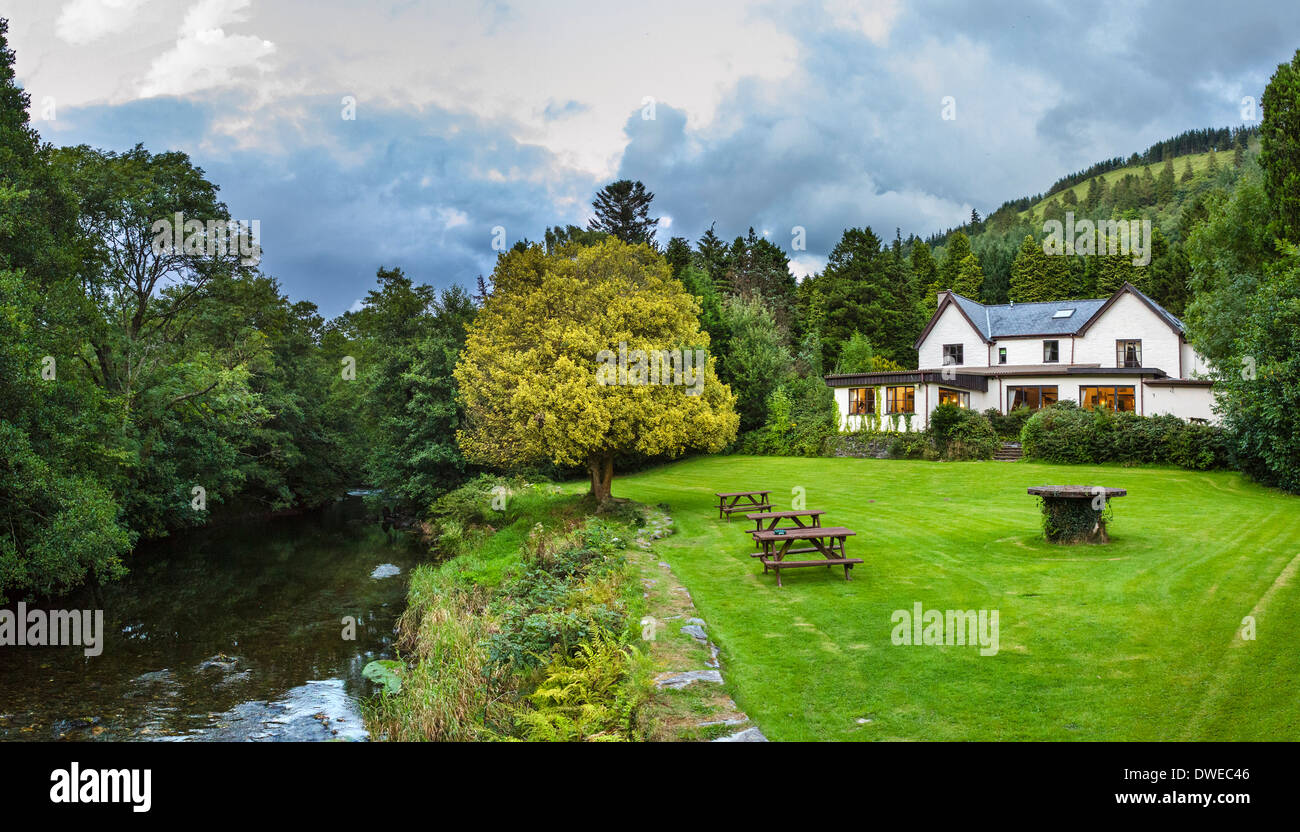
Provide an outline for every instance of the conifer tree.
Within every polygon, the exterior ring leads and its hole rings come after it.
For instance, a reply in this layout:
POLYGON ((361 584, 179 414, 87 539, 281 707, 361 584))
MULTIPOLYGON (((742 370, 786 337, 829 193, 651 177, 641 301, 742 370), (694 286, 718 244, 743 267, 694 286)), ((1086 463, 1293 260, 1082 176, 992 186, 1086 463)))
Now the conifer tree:
POLYGON ((1044 301, 1049 299, 1047 261, 1049 257, 1032 235, 1027 235, 1021 245, 1011 268, 1010 283, 1010 300, 1017 303, 1023 303, 1044 301))

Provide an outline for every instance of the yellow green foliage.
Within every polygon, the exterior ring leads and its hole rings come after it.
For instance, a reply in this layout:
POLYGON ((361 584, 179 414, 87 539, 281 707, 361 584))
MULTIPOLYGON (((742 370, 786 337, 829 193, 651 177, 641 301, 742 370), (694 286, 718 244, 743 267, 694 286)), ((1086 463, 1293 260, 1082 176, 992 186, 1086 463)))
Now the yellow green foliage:
POLYGON ((738 425, 733 392, 716 378, 715 359, 709 357, 703 385, 696 395, 683 384, 601 384, 598 375, 601 351, 672 350, 707 348, 709 340, 698 321, 698 303, 674 277, 659 254, 644 244, 633 246, 612 238, 592 247, 566 246, 548 255, 539 245, 502 255, 493 274, 493 290, 470 329, 455 375, 466 410, 466 427, 457 434, 462 448, 471 460, 499 466, 548 461, 560 465, 583 465, 593 472, 593 492, 606 497, 615 454, 677 455, 691 449, 718 451, 735 437, 738 425))

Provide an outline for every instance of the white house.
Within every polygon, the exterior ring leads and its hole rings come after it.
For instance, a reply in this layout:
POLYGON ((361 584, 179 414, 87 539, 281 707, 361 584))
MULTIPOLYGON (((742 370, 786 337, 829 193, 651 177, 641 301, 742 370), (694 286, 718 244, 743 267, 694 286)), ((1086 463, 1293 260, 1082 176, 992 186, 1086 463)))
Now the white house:
POLYGON ((1187 344, 1182 322, 1127 282, 1111 298, 996 305, 986 305, 948 291, 940 295, 935 313, 916 342, 919 370, 830 375, 824 380, 834 390, 843 429, 923 430, 934 407, 946 402, 978 410, 995 408, 1004 414, 1021 405, 1035 409, 1067 398, 1084 406, 1153 415, 1166 413, 1190 420, 1213 421, 1211 381, 1199 377, 1208 371, 1203 359, 1187 344))

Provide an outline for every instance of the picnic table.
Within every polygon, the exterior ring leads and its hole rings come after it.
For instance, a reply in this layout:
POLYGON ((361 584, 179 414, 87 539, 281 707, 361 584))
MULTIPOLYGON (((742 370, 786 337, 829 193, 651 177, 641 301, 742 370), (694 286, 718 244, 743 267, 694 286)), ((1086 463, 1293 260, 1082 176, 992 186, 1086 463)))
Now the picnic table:
POLYGON ((762 547, 762 552, 752 555, 761 559, 765 573, 770 569, 776 572, 778 588, 782 586, 780 569, 840 565, 844 566, 845 581, 850 579, 850 570, 854 564, 864 563, 862 559, 846 557, 844 545, 846 538, 856 534, 853 530, 843 527, 803 527, 789 530, 774 529, 755 532, 754 537, 762 547), (799 561, 786 561, 786 557, 792 554, 810 553, 814 551, 823 555, 822 559, 799 561), (791 548, 795 542, 803 542, 811 545, 805 547, 791 548))
POLYGON ((727 492, 714 494, 719 500, 718 506, 720 519, 724 517, 730 522, 732 512, 740 511, 764 511, 769 510, 773 507, 768 500, 769 490, 759 491, 727 492))
MULTIPOLYGON (((748 533, 754 535, 764 530, 764 522, 769 521, 766 530, 774 530, 778 528, 794 528, 817 527, 821 525, 820 516, 824 514, 825 510, 805 510, 775 511, 751 513, 745 515, 746 519, 756 521, 756 527, 748 533), (794 526, 781 527, 780 522, 786 519, 793 520, 794 526), (809 522, 805 523, 801 518, 808 518, 809 522)), ((759 545, 755 539, 755 546, 759 545)))
POLYGON ((1040 497, 1042 504, 1043 525, 1045 540, 1058 543, 1109 543, 1109 538, 1106 531, 1107 513, 1110 498, 1126 496, 1126 489, 1076 485, 1033 486, 1027 489, 1029 494, 1040 497))

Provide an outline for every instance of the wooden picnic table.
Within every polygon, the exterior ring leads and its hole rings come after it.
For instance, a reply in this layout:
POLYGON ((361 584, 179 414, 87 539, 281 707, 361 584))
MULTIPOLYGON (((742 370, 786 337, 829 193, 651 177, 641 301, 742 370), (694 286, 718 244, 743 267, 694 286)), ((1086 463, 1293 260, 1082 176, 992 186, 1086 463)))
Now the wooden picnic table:
MULTIPOLYGON (((803 510, 773 511, 745 514, 746 519, 756 521, 756 527, 748 533, 752 535, 764 530, 764 521, 770 521, 765 530, 774 530, 778 528, 794 528, 817 527, 821 525, 820 516, 824 514, 825 510, 803 510), (786 519, 792 520, 795 525, 781 527, 780 522, 786 519), (801 518, 808 518, 809 522, 805 524, 801 518)), ((759 545, 755 539, 755 546, 759 545)))
POLYGON ((718 506, 720 519, 724 517, 730 522, 732 512, 740 511, 763 511, 770 510, 772 506, 768 500, 769 490, 759 491, 725 492, 714 494, 719 500, 718 506))
POLYGON ((754 533, 755 540, 761 544, 762 552, 752 555, 761 559, 765 573, 770 569, 776 572, 778 588, 782 586, 780 570, 784 568, 843 565, 846 581, 850 579, 850 570, 854 564, 864 563, 862 559, 846 557, 844 545, 846 538, 857 533, 845 527, 804 527, 790 530, 765 530, 754 533), (784 560, 789 554, 817 552, 823 555, 823 560, 791 561, 784 560), (791 548, 795 542, 805 542, 812 545, 807 547, 791 548))

